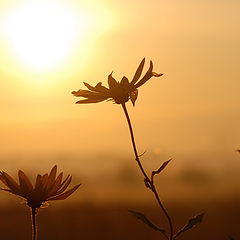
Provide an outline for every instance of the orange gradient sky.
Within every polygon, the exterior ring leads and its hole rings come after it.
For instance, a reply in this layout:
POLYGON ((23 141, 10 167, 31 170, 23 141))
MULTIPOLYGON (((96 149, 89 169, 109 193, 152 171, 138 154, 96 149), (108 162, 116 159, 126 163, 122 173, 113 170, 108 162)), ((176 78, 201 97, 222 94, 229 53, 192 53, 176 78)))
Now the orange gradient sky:
POLYGON ((54 0, 43 1, 33 0, 9 0, 0 2, 0 113, 0 167, 15 172, 17 168, 40 170, 48 169, 57 162, 62 168, 91 176, 90 173, 107 174, 108 170, 116 170, 129 163, 135 168, 126 121, 119 106, 110 102, 90 105, 75 105, 76 99, 71 95, 71 91, 83 88, 83 80, 94 85, 101 80, 106 86, 108 74, 112 71, 115 78, 120 80, 123 75, 131 78, 142 58, 146 57, 146 69, 153 59, 154 71, 164 73, 164 77, 152 79, 140 89, 135 108, 128 104, 133 121, 140 153, 147 150, 145 163, 149 168, 158 166, 159 162, 173 156, 174 162, 168 170, 171 176, 188 167, 221 174, 228 174, 240 167, 240 158, 235 151, 240 145, 240 79, 239 61, 240 51, 240 2, 233 0, 194 1, 186 0, 113 1, 105 0, 100 1, 54 0))

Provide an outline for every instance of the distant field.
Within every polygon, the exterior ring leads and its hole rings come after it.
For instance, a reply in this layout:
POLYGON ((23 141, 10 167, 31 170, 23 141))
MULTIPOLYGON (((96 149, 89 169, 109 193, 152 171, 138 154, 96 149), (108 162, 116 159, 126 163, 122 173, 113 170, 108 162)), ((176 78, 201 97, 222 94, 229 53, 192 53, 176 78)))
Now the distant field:
MULTIPOLYGON (((142 212, 154 222, 162 227, 167 228, 165 219, 155 205, 149 206, 129 204, 119 205, 115 204, 101 205, 97 205, 89 203, 70 205, 72 206, 55 203, 49 207, 41 210, 38 216, 38 222, 39 240, 46 240, 50 239, 59 240, 67 239, 76 240, 82 239, 91 240, 113 240, 154 239, 163 239, 161 235, 143 224, 127 212, 128 208, 142 212)), ((178 239, 190 240, 219 239, 228 239, 227 234, 231 235, 236 239, 240 238, 239 222, 240 210, 240 199, 236 199, 227 202, 219 201, 205 203, 200 205, 196 204, 173 204, 168 206, 169 211, 175 223, 175 227, 178 228, 187 222, 188 218, 205 210, 206 215, 203 222, 199 226, 183 235, 178 239)), ((0 225, 1 239, 6 240, 11 240, 15 239, 22 240, 31 240, 31 230, 30 215, 27 207, 20 204, 12 206, 0 208, 0 225)))

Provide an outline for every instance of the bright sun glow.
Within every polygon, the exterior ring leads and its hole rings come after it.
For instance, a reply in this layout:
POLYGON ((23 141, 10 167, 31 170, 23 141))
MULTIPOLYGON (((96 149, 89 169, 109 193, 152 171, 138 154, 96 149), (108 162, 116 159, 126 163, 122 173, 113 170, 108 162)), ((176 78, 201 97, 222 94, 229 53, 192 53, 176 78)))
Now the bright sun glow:
POLYGON ((9 14, 4 24, 4 28, 9 40, 10 46, 15 53, 17 52, 19 60, 33 69, 38 70, 45 70, 54 67, 63 61, 70 52, 73 44, 76 38, 84 34, 88 26, 87 20, 84 15, 80 17, 73 14, 73 11, 71 11, 58 4, 43 0, 41 1, 34 1, 19 8, 9 14))

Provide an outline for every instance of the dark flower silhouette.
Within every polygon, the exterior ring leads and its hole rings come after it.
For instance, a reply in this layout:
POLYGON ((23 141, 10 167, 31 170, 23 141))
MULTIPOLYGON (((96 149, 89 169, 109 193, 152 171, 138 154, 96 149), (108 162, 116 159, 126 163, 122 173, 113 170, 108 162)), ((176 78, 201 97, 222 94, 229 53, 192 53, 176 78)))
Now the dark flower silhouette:
POLYGON ((76 102, 77 104, 92 103, 96 103, 101 102, 105 100, 112 99, 115 103, 120 104, 124 104, 130 99, 134 106, 138 95, 138 88, 148 81, 152 77, 159 77, 164 75, 153 72, 153 64, 150 60, 150 66, 148 70, 144 76, 139 80, 140 76, 141 76, 145 61, 145 57, 141 62, 131 82, 129 82, 128 78, 124 76, 120 82, 117 82, 112 76, 112 72, 108 77, 108 82, 109 88, 102 86, 102 83, 100 82, 94 87, 84 82, 84 84, 89 90, 83 90, 81 89, 77 91, 73 91, 72 94, 77 97, 81 97, 86 98, 76 102))
POLYGON ((19 185, 8 173, 1 171, 0 174, 0 180, 9 188, 0 188, 0 189, 11 193, 19 196, 26 200, 27 204, 31 209, 32 223, 32 239, 35 240, 37 239, 37 227, 36 220, 37 210, 41 207, 44 202, 55 200, 63 200, 67 198, 76 191, 81 184, 75 186, 67 191, 66 190, 70 183, 73 178, 68 175, 63 182, 63 173, 61 172, 56 178, 57 168, 56 164, 51 170, 49 175, 45 173, 43 176, 38 174, 36 180, 34 188, 28 177, 20 169, 18 172, 19 181, 19 185))
POLYGON ((81 184, 79 184, 67 191, 65 191, 69 185, 72 179, 69 175, 62 182, 63 174, 64 173, 60 173, 56 179, 57 166, 54 166, 50 172, 50 174, 45 174, 42 176, 37 174, 36 182, 34 187, 28 178, 23 171, 19 170, 18 173, 19 180, 19 184, 9 175, 5 172, 0 172, 0 179, 9 189, 2 188, 0 189, 6 191, 19 196, 26 200, 28 206, 35 209, 40 208, 43 203, 48 201, 57 200, 63 200, 70 196, 70 195, 76 191, 81 184))

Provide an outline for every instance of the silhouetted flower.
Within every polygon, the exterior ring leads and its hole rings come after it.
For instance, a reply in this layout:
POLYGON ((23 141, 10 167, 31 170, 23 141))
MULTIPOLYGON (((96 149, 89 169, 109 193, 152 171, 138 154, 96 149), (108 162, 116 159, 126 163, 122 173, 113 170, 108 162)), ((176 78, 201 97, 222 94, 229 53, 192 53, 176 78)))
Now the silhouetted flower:
POLYGON ((50 174, 44 174, 43 176, 37 175, 35 186, 32 185, 28 177, 20 169, 18 172, 19 184, 9 175, 5 172, 0 172, 0 179, 9 189, 2 188, 0 189, 6 191, 19 196, 26 200, 28 206, 34 209, 40 208, 43 203, 48 201, 57 200, 63 200, 70 196, 74 192, 76 191, 81 184, 79 184, 67 191, 65 191, 69 185, 72 179, 73 178, 68 175, 63 182, 63 173, 61 172, 56 178, 57 166, 54 166, 50 172, 50 174))
POLYGON ((138 88, 148 81, 152 77, 159 77, 164 74, 158 74, 152 71, 153 69, 153 64, 150 60, 150 66, 148 70, 144 76, 139 80, 145 63, 145 57, 141 62, 131 82, 124 76, 120 82, 117 82, 112 76, 112 72, 108 77, 108 82, 109 88, 103 87, 101 81, 94 87, 84 82, 84 84, 89 90, 83 90, 81 89, 77 91, 73 91, 72 94, 77 97, 81 97, 86 98, 76 102, 77 104, 92 103, 96 103, 101 102, 108 99, 112 99, 115 103, 119 104, 123 104, 130 99, 134 106, 138 95, 138 88))

